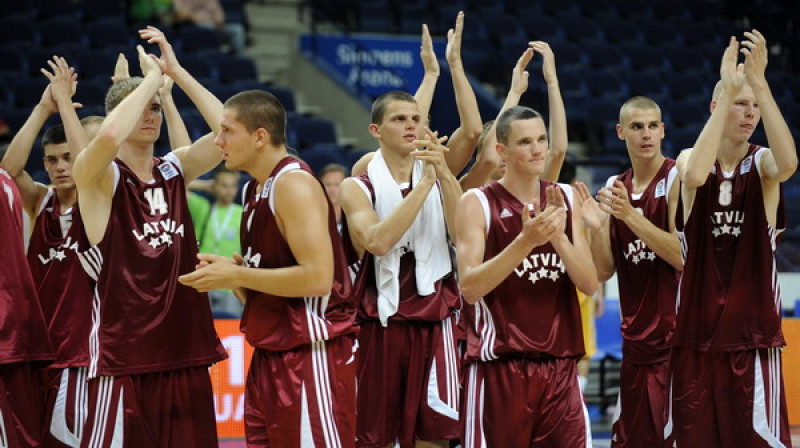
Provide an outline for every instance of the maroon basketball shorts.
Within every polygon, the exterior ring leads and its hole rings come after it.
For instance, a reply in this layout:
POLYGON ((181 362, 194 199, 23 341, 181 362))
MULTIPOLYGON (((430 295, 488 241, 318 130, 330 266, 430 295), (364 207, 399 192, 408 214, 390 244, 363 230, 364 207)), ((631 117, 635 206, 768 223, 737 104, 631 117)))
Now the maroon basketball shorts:
POLYGON ((664 445, 664 431, 667 419, 669 402, 669 382, 670 374, 668 361, 650 364, 634 364, 623 360, 620 373, 620 391, 612 426, 611 446, 622 448, 656 448, 664 445))
POLYGON ((440 322, 410 321, 390 321, 387 327, 382 327, 378 321, 363 322, 359 335, 358 408, 357 443, 359 447, 385 447, 391 443, 398 442, 402 448, 413 446, 415 440, 430 441, 457 439, 459 435, 458 413, 459 407, 459 367, 453 319, 449 317, 440 322))
POLYGON ((488 362, 477 362, 470 365, 468 369, 462 419, 463 430, 462 443, 463 448, 527 447, 548 448, 590 448, 592 443, 588 416, 578 382, 577 359, 552 359, 554 360, 504 359, 488 362))
POLYGON ((43 446, 51 448, 79 447, 88 411, 88 398, 87 367, 74 367, 72 368, 56 368, 43 370, 42 374, 45 382, 46 406, 43 446))
POLYGON ((328 341, 320 341, 304 347, 288 351, 276 352, 258 349, 254 353, 247 380, 245 404, 245 428, 248 447, 353 447, 355 440, 355 380, 356 362, 355 358, 356 342, 353 336, 347 335, 328 341))
POLYGON ((125 448, 218 447, 218 442, 211 381, 207 367, 202 366, 177 370, 122 376, 101 376, 89 380, 88 416, 81 441, 81 448, 125 448))
POLYGON ((665 433, 679 448, 688 447, 720 448, 725 447, 749 448, 786 447, 791 446, 787 408, 781 371, 781 348, 723 352, 701 352, 685 349, 674 349, 672 360, 672 409, 665 433))
POLYGON ((20 447, 39 446, 44 418, 44 396, 42 392, 42 379, 38 370, 27 362, 0 365, 0 445, 7 447, 20 447))

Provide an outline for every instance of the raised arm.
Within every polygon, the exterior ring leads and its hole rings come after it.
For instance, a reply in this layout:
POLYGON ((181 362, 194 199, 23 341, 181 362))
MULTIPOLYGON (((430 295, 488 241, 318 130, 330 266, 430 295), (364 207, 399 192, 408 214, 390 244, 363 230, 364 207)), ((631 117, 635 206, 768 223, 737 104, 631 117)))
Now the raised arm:
MULTIPOLYGON (((490 181, 492 175, 502 163, 500 158, 496 151, 496 120, 494 120, 483 143, 479 156, 471 169, 460 181, 461 186, 464 191, 481 186, 490 181)), ((533 57, 533 49, 529 48, 519 58, 512 72, 511 86, 505 101, 498 114, 498 118, 506 109, 517 105, 522 95, 527 90, 529 74, 525 69, 533 57)))
POLYGON ((69 66, 64 58, 55 56, 52 61, 47 61, 53 73, 42 68, 42 73, 50 80, 53 99, 57 105, 65 133, 72 160, 74 160, 89 143, 88 137, 76 112, 76 107, 82 106, 72 102, 72 98, 76 91, 77 75, 73 68, 69 66))
POLYGON ((328 231, 328 206, 321 186, 309 173, 295 171, 284 174, 275 185, 275 207, 278 224, 297 262, 295 265, 272 269, 260 268, 247 268, 223 257, 206 254, 199 255, 200 260, 207 263, 197 270, 180 278, 182 283, 202 291, 243 288, 283 297, 315 297, 329 294, 333 283, 334 269, 332 245, 328 231))
POLYGON ((156 60, 164 74, 168 75, 189 97, 200 112, 211 129, 210 133, 196 141, 191 146, 178 149, 173 151, 180 160, 182 165, 184 178, 189 182, 212 169, 221 162, 221 154, 214 142, 214 137, 219 131, 223 108, 223 104, 218 99, 179 64, 171 45, 161 31, 149 25, 147 28, 139 31, 140 36, 148 42, 158 44, 161 54, 156 60))
POLYGON ((661 258, 681 272, 683 265, 679 240, 675 231, 674 214, 678 200, 679 187, 678 182, 674 182, 669 193, 669 205, 670 210, 669 229, 664 230, 656 226, 640 213, 633 208, 629 201, 629 194, 622 181, 616 180, 613 186, 601 189, 598 195, 600 206, 603 210, 625 223, 631 230, 638 237, 661 258))
MULTIPOLYGON (((592 260, 592 255, 586 239, 582 216, 582 203, 580 195, 573 195, 572 210, 573 215, 572 224, 572 241, 569 240, 564 232, 566 219, 559 227, 559 232, 549 239, 561 259, 571 280, 580 291, 590 296, 594 295, 599 283, 596 268, 592 260)), ((553 204, 561 210, 565 200, 560 187, 550 186, 547 191, 548 205, 553 204)))
POLYGON ((542 212, 531 219, 527 203, 522 214, 523 227, 521 232, 495 257, 484 261, 486 236, 485 217, 483 209, 474 193, 468 192, 461 196, 457 209, 456 216, 457 227, 456 238, 457 263, 459 270, 459 285, 464 298, 468 303, 473 304, 495 288, 507 277, 534 248, 546 243, 556 232, 559 219, 563 220, 564 210, 549 206, 542 212))
POLYGON ((23 125, 15 135, 9 145, 0 165, 6 171, 12 176, 19 190, 23 207, 29 215, 33 216, 47 190, 45 186, 34 182, 32 178, 24 170, 32 149, 37 137, 48 118, 57 111, 57 106, 52 97, 52 87, 48 85, 38 103, 23 125))
POLYGON ((446 57, 450 70, 460 122, 459 128, 454 131, 448 143, 449 151, 445 155, 448 166, 454 175, 458 175, 466 166, 471 158, 482 129, 482 122, 476 98, 465 72, 461 56, 461 47, 464 24, 464 14, 462 10, 456 17, 455 28, 448 31, 447 38, 446 57))
MULTIPOLYGON (((717 100, 710 117, 700 134, 693 148, 683 153, 678 159, 678 170, 685 188, 695 189, 705 184, 716 159, 722 138, 728 112, 738 93, 744 85, 745 81, 744 66, 740 63, 737 67, 737 57, 739 44, 735 37, 731 37, 728 46, 723 54, 720 71, 722 83, 722 93, 717 100)), ((692 205, 684 200, 684 208, 692 205)))
POLYGON ((423 64, 424 72, 423 79, 418 88, 414 96, 420 111, 422 125, 427 125, 431 106, 437 82, 440 75, 440 70, 439 63, 433 48, 432 39, 427 25, 423 24, 422 29, 420 57, 423 64))
POLYGON ((187 129, 172 96, 172 90, 174 82, 171 77, 164 75, 163 82, 159 92, 162 102, 162 107, 166 121, 168 134, 171 148, 173 150, 191 145, 191 139, 187 129))
POLYGON ((744 70, 747 80, 755 95, 760 112, 770 150, 762 159, 762 171, 767 178, 778 182, 783 182, 789 179, 797 169, 798 159, 794 140, 786 122, 775 101, 765 77, 768 53, 766 40, 760 32, 755 30, 743 33, 747 39, 741 42, 742 47, 741 52, 745 54, 744 70))
POLYGON ((566 155, 568 143, 567 121, 563 99, 560 91, 553 51, 547 43, 542 41, 534 41, 529 43, 532 49, 543 56, 543 76, 547 87, 549 114, 549 134, 550 144, 546 159, 545 170, 541 178, 553 182, 557 181, 566 155))
POLYGON ((433 166, 427 166, 425 174, 420 181, 392 212, 392 213, 381 221, 376 214, 370 199, 354 178, 345 179, 340 186, 340 203, 347 220, 348 228, 354 241, 358 246, 375 255, 381 256, 386 254, 402 237, 411 226, 422 207, 428 194, 436 181, 436 173, 433 166))
POLYGON ((426 127, 425 130, 428 138, 425 140, 419 140, 414 143, 419 147, 425 147, 428 149, 421 151, 417 151, 413 153, 415 159, 424 161, 434 167, 439 184, 447 229, 453 241, 455 238, 456 227, 455 224, 456 220, 455 216, 457 203, 460 197, 463 192, 458 181, 448 167, 445 160, 446 154, 450 150, 442 145, 446 141, 447 137, 438 138, 438 135, 426 127))

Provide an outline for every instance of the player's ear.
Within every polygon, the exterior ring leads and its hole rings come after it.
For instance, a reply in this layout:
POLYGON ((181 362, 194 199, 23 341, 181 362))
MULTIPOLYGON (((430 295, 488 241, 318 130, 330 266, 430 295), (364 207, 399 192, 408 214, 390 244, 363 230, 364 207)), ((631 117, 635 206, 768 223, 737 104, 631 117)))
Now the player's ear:
POLYGON ((499 142, 497 142, 494 149, 500 157, 501 159, 505 161, 507 157, 507 147, 503 144, 499 142))
POLYGON ((256 142, 256 146, 261 147, 268 146, 271 140, 271 136, 267 130, 263 128, 259 128, 255 130, 256 142))
POLYGON ((370 123, 368 127, 368 132, 375 138, 380 140, 380 136, 379 125, 374 123, 370 123))
POLYGON ((624 130, 622 125, 621 124, 617 124, 615 127, 619 140, 623 140, 625 139, 624 134, 624 130))

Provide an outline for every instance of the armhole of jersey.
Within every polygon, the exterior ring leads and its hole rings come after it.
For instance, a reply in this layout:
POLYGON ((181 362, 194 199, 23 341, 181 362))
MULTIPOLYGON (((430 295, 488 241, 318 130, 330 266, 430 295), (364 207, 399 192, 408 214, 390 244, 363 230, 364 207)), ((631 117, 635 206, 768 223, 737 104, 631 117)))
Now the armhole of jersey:
POLYGON ((571 185, 567 184, 558 183, 557 185, 560 187, 565 194, 569 205, 569 209, 571 210, 573 206, 573 189, 571 185))
POLYGON ((373 201, 371 193, 369 189, 363 181, 357 177, 352 177, 352 178, 357 185, 363 190, 366 196, 374 206, 374 201, 373 201))
POLYGON ((120 178, 120 174, 119 167, 117 163, 112 161, 111 165, 113 170, 113 177, 112 198, 116 192, 119 182, 120 178))
POLYGON ((488 199, 483 191, 477 188, 472 188, 467 191, 472 193, 476 196, 480 203, 482 208, 484 217, 485 225, 485 233, 488 234, 490 227, 490 215, 491 217, 488 199))
POLYGON ((618 176, 616 175, 611 175, 607 180, 605 184, 605 187, 612 187, 614 183, 618 176))
POLYGON ((183 177, 182 163, 181 165, 180 159, 172 152, 170 152, 164 156, 164 159, 170 162, 176 166, 183 177))
POLYGON ((41 214, 47 204, 54 193, 54 188, 47 187, 47 191, 45 195, 40 204, 36 214, 37 217, 41 214))
POLYGON ((762 176, 761 169, 761 162, 762 158, 766 152, 766 151, 770 149, 766 147, 760 147, 755 153, 753 156, 753 160, 757 171, 760 177, 762 176))
POLYGON ((670 169, 668 173, 667 178, 665 193, 665 199, 668 205, 669 201, 670 192, 674 182, 677 177, 677 164, 670 169))
POLYGON ((274 193, 278 180, 281 176, 287 172, 300 169, 300 165, 296 162, 292 162, 284 166, 274 177, 272 181, 272 187, 268 194, 268 200, 269 206, 274 216, 275 214, 274 193))
POLYGON ((242 188, 241 193, 241 201, 243 205, 246 204, 246 193, 250 184, 253 180, 252 179, 250 180, 246 181, 242 188))

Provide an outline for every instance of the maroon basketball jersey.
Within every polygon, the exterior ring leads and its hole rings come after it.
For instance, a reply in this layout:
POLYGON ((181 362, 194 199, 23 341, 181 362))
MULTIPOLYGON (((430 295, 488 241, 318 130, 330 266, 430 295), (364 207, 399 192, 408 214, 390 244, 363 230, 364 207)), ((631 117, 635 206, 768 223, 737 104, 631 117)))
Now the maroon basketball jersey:
MULTIPOLYGON (((353 325, 358 304, 353 294, 345 253, 340 238, 331 204, 326 195, 328 206, 328 231, 332 244, 334 259, 334 281, 330 295, 322 297, 287 298, 250 290, 241 321, 241 329, 246 335, 248 341, 255 347, 275 351, 283 351, 355 332, 353 325)), ((281 233, 275 215, 275 201, 272 187, 280 176, 292 170, 304 170, 313 176, 313 172, 306 164, 288 155, 276 165, 259 193, 257 181, 250 181, 245 187, 243 212, 240 233, 244 257, 248 267, 271 269, 297 265, 290 246, 281 233)))
POLYGON ((55 189, 49 188, 35 221, 28 248, 28 261, 48 328, 56 353, 56 359, 51 367, 87 367, 89 360, 88 342, 91 325, 92 299, 95 285, 82 266, 78 254, 89 247, 77 205, 62 214, 55 189))
POLYGON ((105 235, 100 243, 85 253, 83 264, 90 276, 97 279, 92 331, 90 337, 90 377, 147 373, 207 365, 225 359, 226 355, 213 326, 208 296, 178 282, 178 276, 194 271, 196 264, 197 245, 186 199, 185 187, 178 158, 169 153, 165 158, 153 158, 153 180, 149 183, 143 182, 118 158, 112 165, 115 171, 115 184, 111 211, 105 235))
POLYGON ((682 213, 678 213, 676 224, 681 238, 684 257, 684 269, 679 288, 675 346, 702 351, 727 351, 777 347, 786 345, 781 330, 781 303, 775 259, 776 237, 785 226, 782 218, 785 214, 779 210, 778 230, 767 223, 759 168, 760 160, 767 149, 752 145, 732 173, 723 173, 717 161, 705 184, 697 189, 690 215, 684 226, 682 213))
MULTIPOLYGON (((435 282, 435 293, 425 296, 420 296, 417 291, 415 270, 416 260, 413 252, 409 251, 401 255, 399 273, 399 302, 397 312, 389 317, 389 321, 396 320, 440 321, 451 314, 452 310, 460 308, 460 295, 455 275, 451 274, 435 282)), ((378 292, 375 274, 375 258, 370 252, 365 251, 360 264, 351 264, 351 269, 357 270, 354 287, 356 297, 360 297, 359 320, 379 320, 378 305, 378 292)), ((374 187, 366 172, 355 178, 374 205, 375 199, 374 187)), ((402 196, 406 197, 411 190, 411 186, 401 187, 402 196)), ((347 233, 346 228, 343 234, 347 233)))
MULTIPOLYGON (((624 340, 623 352, 627 361, 637 363, 656 363, 669 359, 670 344, 675 322, 675 298, 677 293, 678 273, 670 264, 659 257, 622 221, 611 216, 609 225, 611 246, 618 277, 620 302, 622 317, 621 329, 624 340)), ((622 181, 628 191, 631 205, 658 228, 669 232, 668 196, 677 172, 674 160, 667 158, 642 194, 635 197, 629 193, 633 191, 633 171, 630 169, 615 178, 609 179, 609 185, 616 179, 622 181)))
MULTIPOLYGON (((580 357, 584 355, 581 315, 575 286, 568 276, 565 266, 551 244, 547 243, 533 249, 504 281, 473 305, 464 307, 467 326, 467 361, 489 361, 504 357, 522 355, 533 358, 556 357, 580 357)), ((469 191, 480 200, 487 229, 484 261, 496 256, 512 242, 522 230, 523 204, 497 181, 469 191)), ((567 199, 566 235, 572 240, 571 186, 560 185, 567 199)), ((550 182, 540 180, 540 203, 543 209, 546 205, 546 189, 550 182)))
POLYGON ((0 245, 3 249, 4 258, 0 265, 0 364, 23 362, 52 360, 54 356, 43 315, 29 268, 25 259, 25 251, 23 241, 24 230, 20 196, 16 185, 7 172, 0 168, 0 227, 0 245))

